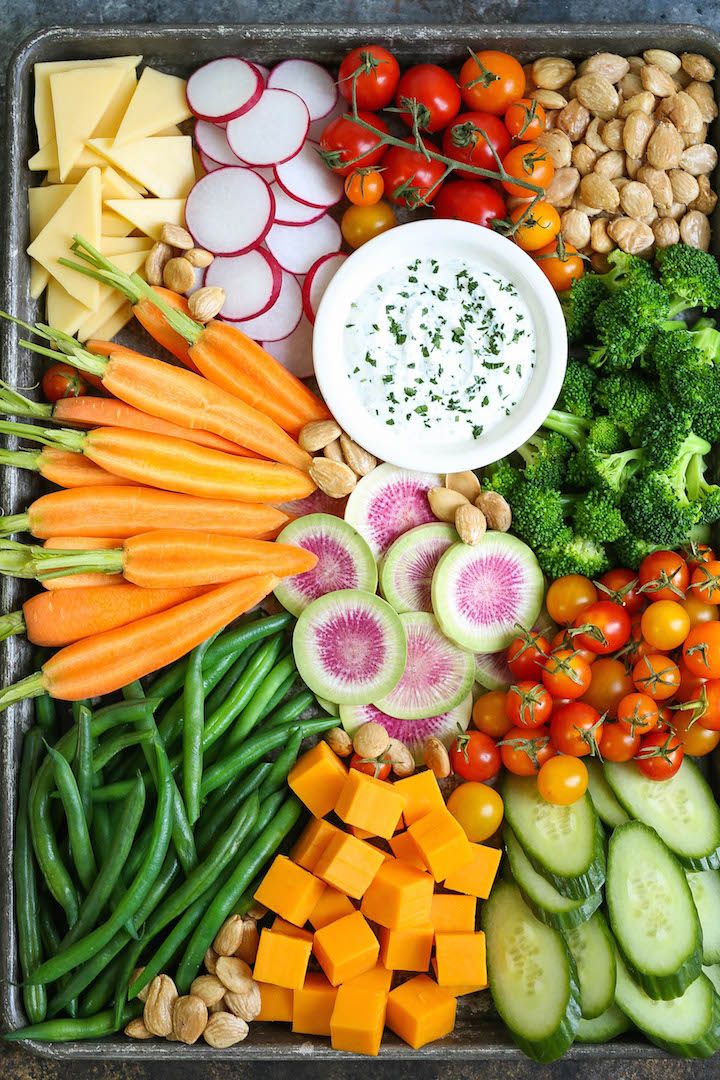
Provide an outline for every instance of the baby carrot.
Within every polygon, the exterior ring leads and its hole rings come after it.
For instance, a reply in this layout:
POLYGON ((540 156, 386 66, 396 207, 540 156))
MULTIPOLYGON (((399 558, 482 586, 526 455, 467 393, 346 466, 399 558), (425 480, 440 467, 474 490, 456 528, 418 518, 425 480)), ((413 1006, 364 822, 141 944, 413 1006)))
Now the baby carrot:
POLYGON ((121 485, 134 485, 136 481, 124 478, 107 471, 82 454, 46 446, 38 451, 13 451, 0 449, 0 465, 7 465, 37 472, 45 479, 63 488, 121 485))
MULTIPOLYGON (((99 585, 106 586, 123 584, 125 580, 121 574, 112 574, 89 573, 73 575, 50 579, 41 583, 45 589, 52 591, 90 587, 99 585)), ((45 540, 44 547, 54 550, 91 550, 109 549, 122 547, 122 540, 97 537, 58 536, 45 540)))

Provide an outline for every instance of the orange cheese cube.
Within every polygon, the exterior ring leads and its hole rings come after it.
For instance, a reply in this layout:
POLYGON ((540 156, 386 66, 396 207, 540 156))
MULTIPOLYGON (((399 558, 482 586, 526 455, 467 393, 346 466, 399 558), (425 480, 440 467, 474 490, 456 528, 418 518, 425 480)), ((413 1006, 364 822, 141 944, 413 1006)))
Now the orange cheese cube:
POLYGON ((471 844, 472 858, 470 862, 456 868, 447 875, 444 882, 446 888, 458 892, 482 899, 488 899, 499 867, 502 855, 502 850, 479 844, 471 844))
POLYGON ((485 934, 480 931, 471 933, 450 933, 440 932, 435 935, 435 954, 438 985, 453 986, 472 985, 487 986, 486 949, 485 934))
POLYGON ((316 931, 314 938, 313 951, 321 967, 332 984, 336 986, 374 967, 377 962, 379 951, 379 944, 368 923, 360 912, 356 911, 316 931))
MULTIPOLYGON (((465 985, 445 986, 444 989, 448 990, 456 998, 487 989, 488 984, 486 981, 483 985, 477 985, 469 984, 465 985)), ((433 957, 431 965, 437 979, 437 959, 433 957)))
POLYGON ((309 972, 301 989, 294 990, 293 995, 292 1030, 297 1033, 330 1036, 330 1022, 335 1004, 337 989, 329 983, 323 974, 315 972, 309 972))
POLYGON ((303 926, 308 920, 309 915, 319 899, 324 885, 313 875, 284 856, 278 855, 266 873, 255 894, 255 899, 269 909, 297 926, 303 926))
POLYGON ((430 962, 434 932, 431 925, 393 929, 380 928, 380 958, 385 967, 394 970, 427 972, 430 962))
POLYGON ((303 831, 291 852, 291 858, 294 862, 310 872, 314 872, 315 866, 320 855, 331 838, 341 831, 327 820, 314 818, 303 831))
POLYGON ((342 984, 359 989, 368 994, 388 994, 392 983, 393 972, 385 967, 381 962, 374 967, 342 984))
POLYGON ((303 986, 312 947, 312 943, 297 937, 292 937, 266 929, 262 929, 254 970, 254 978, 259 981, 295 990, 303 986))
MULTIPOLYGON (((348 834, 338 831, 337 835, 330 840, 317 862, 315 869, 318 878, 349 896, 359 898, 363 895, 385 861, 382 852, 368 843, 348 834)), ((318 894, 316 901, 320 898, 318 894)))
POLYGON ((309 917, 309 921, 315 930, 319 929, 347 915, 352 914, 355 909, 350 899, 344 894, 328 885, 326 885, 318 902, 309 917))
POLYGON ((422 870, 426 869, 425 863, 415 843, 409 833, 405 832, 399 832, 389 839, 389 844, 396 858, 406 863, 422 870))
POLYGON ((292 1020, 293 1000, 293 990, 289 988, 267 983, 260 983, 261 1009, 257 1019, 267 1021, 281 1021, 288 1022, 292 1020))
POLYGON ((477 900, 471 896, 444 894, 435 894, 432 899, 430 920, 436 932, 457 933, 474 931, 476 922, 476 914, 477 900))
POLYGON ((335 811, 346 824, 367 830, 370 834, 388 839, 393 835, 403 811, 405 801, 403 795, 397 792, 394 785, 367 775, 356 769, 350 769, 335 806, 335 811))
POLYGON ((347 769, 324 741, 320 741, 300 758, 290 771, 287 782, 291 789, 316 818, 322 818, 333 809, 347 778, 347 769))
POLYGON ((298 927, 293 924, 286 921, 278 916, 275 919, 270 929, 274 932, 278 932, 291 937, 296 937, 302 940, 313 942, 313 934, 311 931, 298 927))
POLYGON ((371 838, 375 835, 373 832, 350 825, 349 829, 352 835, 359 839, 364 840, 371 838))
POLYGON ((335 1004, 330 1023, 331 1045, 336 1050, 372 1056, 378 1055, 385 1024, 387 993, 370 993, 350 982, 339 987, 335 1004))
POLYGON ((429 925, 431 905, 434 886, 433 880, 427 873, 398 860, 389 859, 382 866, 363 897, 361 911, 370 920, 391 929, 406 926, 429 925))
POLYGON ((446 809, 432 811, 417 820, 407 829, 436 882, 444 881, 449 874, 470 862, 473 857, 472 848, 462 827, 446 809))
POLYGON ((406 827, 408 827, 420 818, 434 810, 444 810, 445 802, 434 773, 428 769, 414 774, 398 781, 394 785, 395 790, 401 793, 405 799, 405 806, 403 812, 406 827))
POLYGON ((388 997, 386 1022, 388 1027, 412 1047, 417 1049, 452 1032, 455 1022, 457 1002, 455 998, 448 990, 439 986, 426 975, 419 975, 392 990, 388 997))

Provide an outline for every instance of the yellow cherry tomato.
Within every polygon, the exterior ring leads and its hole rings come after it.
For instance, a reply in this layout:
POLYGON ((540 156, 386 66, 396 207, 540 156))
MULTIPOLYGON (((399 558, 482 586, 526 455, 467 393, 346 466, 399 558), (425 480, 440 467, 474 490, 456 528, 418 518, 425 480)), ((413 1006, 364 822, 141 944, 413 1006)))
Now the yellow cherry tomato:
POLYGON ((472 721, 475 728, 484 733, 494 738, 502 738, 512 727, 512 721, 508 719, 505 706, 506 692, 502 690, 496 690, 481 694, 474 704, 472 715, 472 721))
POLYGON ((598 599, 598 593, 591 580, 581 575, 571 574, 556 579, 550 586, 546 596, 546 605, 549 616, 552 620, 560 625, 571 625, 581 610, 587 607, 598 599))
POLYGON ((494 834, 502 822, 504 814, 503 800, 496 790, 486 784, 478 782, 466 782, 457 787, 451 794, 447 802, 447 808, 463 828, 469 840, 474 843, 482 842, 494 834))
POLYGON ((347 176, 344 183, 345 194, 351 203, 358 206, 369 206, 377 204, 382 197, 384 190, 384 183, 382 175, 378 170, 370 168, 362 168, 354 171, 347 176))
POLYGON ((717 605, 704 602, 700 597, 689 594, 687 597, 679 601, 681 605, 686 611, 690 619, 691 627, 698 625, 698 624, 718 620, 719 610, 717 605))
POLYGON ((687 636, 691 626, 690 616, 682 605, 674 601, 658 601, 651 604, 643 613, 641 619, 641 629, 643 638, 654 648, 663 651, 668 651, 681 645, 687 636))
POLYGON ((515 224, 525 213, 526 215, 514 235, 517 244, 525 251, 536 251, 553 241, 560 231, 561 223, 559 214, 555 207, 544 201, 539 201, 528 211, 526 207, 518 206, 510 212, 511 221, 515 224))
POLYGON ((386 201, 380 201, 370 206, 350 206, 345 212, 341 221, 341 230, 344 238, 348 245, 354 249, 358 248, 371 239, 396 225, 397 221, 393 208, 386 201))
POLYGON ((564 755, 557 755, 546 762, 541 768, 537 778, 538 790, 543 800, 556 805, 569 805, 577 801, 584 795, 588 785, 588 775, 587 768, 581 759, 564 755))

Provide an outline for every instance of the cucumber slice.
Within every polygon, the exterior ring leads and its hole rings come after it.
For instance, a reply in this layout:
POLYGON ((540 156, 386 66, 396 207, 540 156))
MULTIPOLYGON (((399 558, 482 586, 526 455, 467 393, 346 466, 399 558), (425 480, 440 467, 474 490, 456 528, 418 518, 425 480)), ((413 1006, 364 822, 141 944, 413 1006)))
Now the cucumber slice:
POLYGON ((712 965, 720 963, 720 872, 711 870, 686 874, 697 911, 702 931, 702 959, 704 965, 712 965))
POLYGON ((616 978, 615 944, 603 915, 598 911, 585 923, 565 932, 565 937, 576 965, 579 980, 582 1012, 584 1019, 595 1019, 609 1009, 614 1002, 616 978))
POLYGON ((604 824, 610 828, 615 828, 631 820, 616 798, 606 779, 602 763, 594 758, 587 758, 585 762, 588 770, 588 792, 598 815, 604 824))
POLYGON ((614 830, 609 845, 606 897, 611 926, 618 946, 632 976, 651 998, 668 1000, 680 996, 701 972, 702 938, 699 919, 685 873, 678 861, 653 829, 634 820, 614 830))
POLYGON ((628 1031, 632 1025, 616 1004, 612 1004, 606 1011, 596 1018, 590 1020, 581 1018, 576 1035, 576 1042, 581 1043, 596 1044, 605 1043, 628 1031))
POLYGON ((560 1058, 572 1044, 580 1018, 579 987, 572 957, 561 934, 537 920, 525 903, 517 886, 501 880, 494 887, 482 910, 482 925, 486 935, 489 985, 495 1006, 519 1047, 536 1062, 547 1063, 560 1058))
POLYGON ((605 763, 606 780, 628 815, 652 826, 688 870, 720 869, 720 811, 710 788, 695 764, 685 757, 677 774, 666 781, 658 782, 645 778, 634 763, 605 763))
POLYGON ((539 794, 535 777, 523 777, 507 774, 503 786, 505 817, 534 868, 564 896, 574 899, 583 899, 594 895, 603 885, 605 878, 604 833, 588 795, 568 806, 553 805, 545 801, 539 794))
POLYGON ((506 825, 503 834, 511 873, 527 904, 540 921, 558 930, 570 930, 589 919, 602 902, 602 893, 598 892, 587 898, 580 900, 574 900, 560 894, 550 882, 535 870, 510 827, 506 825))
POLYGON ((716 965, 703 966, 703 972, 710 980, 718 993, 720 994, 720 964, 714 964, 716 965))
POLYGON ((642 1030, 648 1039, 662 1049, 686 1058, 707 1058, 720 1049, 720 996, 715 992, 712 982, 702 973, 680 996, 671 1000, 656 1000, 651 998, 632 979, 620 956, 617 957, 616 1002, 632 1023, 642 1030))

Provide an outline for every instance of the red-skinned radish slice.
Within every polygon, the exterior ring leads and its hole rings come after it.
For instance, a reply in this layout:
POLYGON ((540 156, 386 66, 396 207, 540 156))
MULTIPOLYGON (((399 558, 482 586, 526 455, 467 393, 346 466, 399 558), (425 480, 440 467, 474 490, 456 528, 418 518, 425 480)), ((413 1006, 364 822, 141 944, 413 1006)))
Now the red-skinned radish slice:
POLYGON ((309 224, 319 219, 326 211, 322 208, 309 206, 291 197, 275 182, 272 186, 273 193, 275 200, 275 224, 288 225, 302 225, 309 224))
POLYGON ((329 114, 316 120, 312 121, 308 133, 308 140, 317 143, 319 143, 322 134, 326 127, 334 120, 350 111, 351 107, 342 96, 338 95, 338 99, 335 105, 329 114))
POLYGON ((267 182, 248 168, 224 167, 201 178, 192 189, 186 201, 186 224, 196 244, 218 255, 239 255, 259 245, 270 230, 274 217, 274 198, 267 182))
POLYGON ((319 156, 319 145, 306 140, 302 149, 290 160, 276 166, 275 171, 278 183, 288 195, 297 200, 312 206, 327 208, 339 202, 343 194, 343 179, 328 169, 319 156))
POLYGON ((195 71, 188 80, 186 94, 189 107, 196 117, 212 122, 226 122, 241 115, 253 107, 262 94, 264 87, 260 73, 255 66, 238 57, 228 56, 211 61, 195 71))
POLYGON ((276 261, 268 251, 258 248, 239 256, 215 258, 205 272, 205 286, 221 286, 227 295, 220 313, 222 318, 232 321, 255 318, 264 314, 274 305, 279 295, 282 281, 282 272, 276 261))
POLYGON ((283 269, 295 274, 306 274, 316 261, 325 255, 338 252, 342 244, 342 235, 336 221, 326 214, 315 222, 302 226, 273 225, 266 236, 266 244, 283 269))
POLYGON ((347 256, 342 253, 324 255, 318 259, 308 271, 302 286, 303 310, 309 321, 314 323, 318 307, 328 285, 334 275, 347 256))
POLYGON ((289 59, 278 64, 271 72, 267 80, 267 87, 289 90, 299 96, 306 103, 311 121, 326 117, 335 106, 338 96, 337 86, 327 70, 315 62, 302 59, 289 59))
POLYGON ((257 70, 262 80, 264 85, 268 84, 267 83, 270 72, 270 69, 265 65, 257 62, 251 61, 252 66, 257 70))
POLYGON ((217 125, 199 119, 195 125, 194 138, 201 155, 220 165, 245 167, 247 163, 243 161, 234 154, 228 143, 225 130, 217 125))
POLYGON ((293 275, 281 270, 281 281, 279 292, 273 305, 263 314, 251 319, 239 321, 238 328, 249 337, 266 342, 278 341, 289 336, 297 327, 302 316, 302 302, 300 286, 293 275))
POLYGON ((266 89, 252 109, 228 123, 226 130, 228 142, 233 152, 242 160, 251 165, 267 166, 282 163, 295 156, 302 149, 310 122, 307 107, 301 98, 287 90, 266 89))
POLYGON ((202 166, 206 173, 211 173, 226 166, 221 165, 214 161, 201 151, 199 151, 199 155, 202 166))
POLYGON ((277 341, 261 341, 263 348, 287 369, 301 379, 309 377, 314 373, 312 350, 312 327, 308 320, 303 316, 294 331, 285 338, 277 341))

